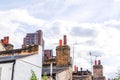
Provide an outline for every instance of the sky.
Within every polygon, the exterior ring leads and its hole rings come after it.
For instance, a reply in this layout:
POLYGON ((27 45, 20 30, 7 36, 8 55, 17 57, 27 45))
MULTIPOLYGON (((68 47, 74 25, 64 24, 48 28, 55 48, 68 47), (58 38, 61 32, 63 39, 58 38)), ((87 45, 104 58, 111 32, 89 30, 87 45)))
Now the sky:
POLYGON ((68 40, 68 44, 71 48, 71 57, 73 54, 73 45, 74 47, 74 64, 78 66, 80 70, 82 66, 84 70, 88 69, 91 70, 91 63, 89 54, 91 51, 92 55, 92 57, 93 63, 95 59, 100 59, 103 65, 104 69, 104 75, 108 78, 114 78, 117 71, 120 67, 119 61, 120 61, 120 30, 120 0, 11 0, 0 0, 0 36, 1 40, 4 36, 10 36, 10 43, 12 43, 13 44, 15 48, 21 48, 21 46, 23 42, 23 37, 25 37, 26 33, 33 33, 40 29, 41 30, 43 31, 43 34, 45 42, 45 48, 48 49, 53 49, 54 53, 57 45, 54 43, 58 43, 59 39, 62 39, 64 34, 67 35, 68 40))

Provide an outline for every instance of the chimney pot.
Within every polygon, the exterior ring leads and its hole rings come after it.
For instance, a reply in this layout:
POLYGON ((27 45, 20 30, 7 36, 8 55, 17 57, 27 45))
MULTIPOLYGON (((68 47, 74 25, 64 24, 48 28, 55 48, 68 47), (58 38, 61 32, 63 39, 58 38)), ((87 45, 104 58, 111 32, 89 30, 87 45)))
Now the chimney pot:
POLYGON ((6 37, 4 37, 3 42, 3 44, 6 44, 6 37))
POLYGON ((98 61, 98 65, 101 65, 101 61, 99 59, 98 61))
POLYGON ((82 71, 83 69, 81 66, 80 70, 82 71))
POLYGON ((78 67, 76 67, 76 71, 78 72, 78 67))
POLYGON ((6 44, 9 44, 9 36, 7 36, 6 39, 6 44))
POLYGON ((3 39, 1 39, 1 43, 3 43, 3 39))
POLYGON ((76 74, 78 72, 78 68, 75 64, 74 66, 74 70, 76 74))
POLYGON ((59 42, 59 46, 62 46, 62 40, 60 38, 59 42))
POLYGON ((97 65, 97 61, 96 60, 94 61, 95 65, 97 65))
POLYGON ((63 39, 64 41, 64 45, 67 45, 67 37, 68 36, 64 35, 64 39, 63 39))
POLYGON ((76 71, 76 65, 74 65, 74 71, 76 71))

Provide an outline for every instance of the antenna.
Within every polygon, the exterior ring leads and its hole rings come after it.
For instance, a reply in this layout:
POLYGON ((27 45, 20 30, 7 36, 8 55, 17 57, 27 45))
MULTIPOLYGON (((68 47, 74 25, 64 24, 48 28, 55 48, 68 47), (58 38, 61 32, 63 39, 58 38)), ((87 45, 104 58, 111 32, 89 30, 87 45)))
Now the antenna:
POLYGON ((92 67, 93 63, 92 58, 92 53, 90 51, 89 55, 90 53, 90 57, 91 67, 91 73, 92 71, 92 67))
POLYGON ((95 58, 96 61, 98 57, 102 57, 99 55, 93 55, 95 58))
POLYGON ((75 53, 74 55, 75 51, 75 45, 80 45, 82 43, 78 43, 77 42, 70 44, 73 46, 73 50, 72 54, 73 52, 72 57, 72 70, 74 65, 74 61, 75 53))

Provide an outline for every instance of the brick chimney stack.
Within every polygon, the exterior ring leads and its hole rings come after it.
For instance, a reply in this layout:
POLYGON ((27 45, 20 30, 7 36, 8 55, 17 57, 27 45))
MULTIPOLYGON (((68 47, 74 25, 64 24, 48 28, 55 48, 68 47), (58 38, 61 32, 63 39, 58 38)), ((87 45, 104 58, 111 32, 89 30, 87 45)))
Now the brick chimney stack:
POLYGON ((70 65, 70 48, 67 44, 67 38, 65 34, 63 40, 63 45, 60 44, 62 44, 62 40, 59 41, 59 44, 56 48, 56 56, 57 66, 66 66, 70 65))
POLYGON ((5 37, 3 38, 5 39, 1 39, 1 43, 6 45, 9 44, 9 36, 5 37))
POLYGON ((95 60, 95 64, 93 66, 93 77, 94 79, 92 80, 97 80, 95 79, 100 80, 105 80, 105 77, 103 75, 103 65, 102 67, 101 62, 102 61, 98 60, 99 61, 95 60))
POLYGON ((13 45, 9 43, 9 36, 4 37, 2 40, 1 38, 1 42, 4 46, 6 50, 12 50, 13 49, 13 45))

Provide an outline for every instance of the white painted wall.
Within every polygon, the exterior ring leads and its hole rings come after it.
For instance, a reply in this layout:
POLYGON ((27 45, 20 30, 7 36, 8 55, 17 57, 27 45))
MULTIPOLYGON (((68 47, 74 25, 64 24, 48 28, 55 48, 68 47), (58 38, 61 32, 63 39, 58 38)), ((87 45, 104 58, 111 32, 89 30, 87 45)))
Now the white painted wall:
POLYGON ((0 70, 1 68, 0 73, 1 73, 0 80, 11 80, 12 74, 12 69, 13 63, 2 63, 4 64, 0 64, 0 70))
POLYGON ((5 51, 5 48, 3 46, 1 42, 0 43, 0 51, 5 51))
POLYGON ((31 71, 32 69, 35 73, 38 79, 39 77, 39 80, 41 80, 42 65, 42 49, 43 48, 39 47, 39 54, 37 54, 23 58, 19 59, 16 60, 15 69, 14 76, 14 80, 30 80, 30 78, 32 74, 31 75, 31 71))

